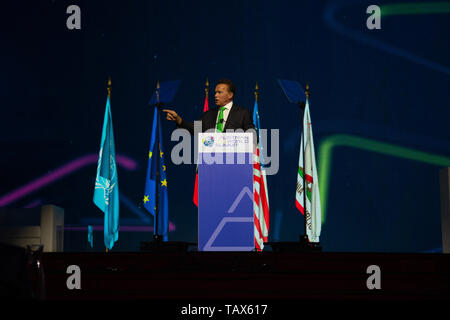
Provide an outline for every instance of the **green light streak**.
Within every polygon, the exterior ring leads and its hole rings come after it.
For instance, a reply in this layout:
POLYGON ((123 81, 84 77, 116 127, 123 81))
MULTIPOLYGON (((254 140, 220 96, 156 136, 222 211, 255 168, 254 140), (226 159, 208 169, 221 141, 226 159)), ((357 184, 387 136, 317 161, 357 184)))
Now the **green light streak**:
POLYGON ((341 134, 337 134, 325 138, 320 145, 319 150, 319 164, 318 169, 322 214, 322 223, 325 223, 326 217, 326 206, 328 198, 328 192, 330 177, 332 166, 332 154, 335 147, 350 147, 367 151, 425 163, 443 167, 447 167, 450 166, 450 157, 443 156, 435 154, 420 151, 374 140, 363 138, 356 136, 341 134))
POLYGON ((424 2, 422 3, 403 3, 389 4, 380 6, 381 16, 398 15, 406 15, 429 14, 435 14, 450 13, 450 2, 424 2))

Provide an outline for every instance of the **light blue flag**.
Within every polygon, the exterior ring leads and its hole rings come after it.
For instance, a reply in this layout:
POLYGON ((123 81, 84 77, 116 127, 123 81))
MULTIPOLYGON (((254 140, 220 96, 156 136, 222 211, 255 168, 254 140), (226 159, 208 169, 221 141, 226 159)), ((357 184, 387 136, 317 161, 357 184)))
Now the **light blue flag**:
POLYGON ((97 207, 104 212, 104 242, 106 247, 110 250, 118 239, 119 229, 119 194, 115 150, 111 112, 110 100, 108 95, 106 106, 103 127, 98 163, 93 201, 97 207))
POLYGON ((93 227, 90 225, 88 225, 88 241, 91 247, 92 249, 93 247, 93 227))
MULTIPOLYGON (((156 197, 159 196, 158 209, 158 235, 162 235, 163 241, 168 241, 169 218, 168 217, 168 197, 166 172, 162 140, 161 121, 159 127, 159 144, 160 150, 158 150, 158 145, 156 142, 157 110, 155 106, 149 153, 147 174, 143 201, 145 209, 155 217, 156 213, 156 197), (156 177, 157 166, 159 166, 160 177, 158 182, 156 177), (158 196, 156 193, 156 185, 158 183, 158 196)), ((154 223, 156 224, 156 219, 154 219, 154 223)))

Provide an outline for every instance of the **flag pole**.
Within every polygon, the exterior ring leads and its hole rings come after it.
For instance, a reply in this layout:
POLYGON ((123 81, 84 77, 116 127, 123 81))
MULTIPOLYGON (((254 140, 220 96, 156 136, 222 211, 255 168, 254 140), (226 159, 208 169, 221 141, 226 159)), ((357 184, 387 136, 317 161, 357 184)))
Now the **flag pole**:
POLYGON ((207 101, 208 105, 208 110, 205 110, 205 105, 204 103, 203 113, 209 110, 209 83, 208 78, 206 78, 205 87, 205 104, 207 101))
MULTIPOLYGON (((194 187, 193 202, 196 207, 197 207, 197 211, 199 210, 199 206, 198 197, 199 199, 198 190, 198 162, 196 166, 195 177, 194 187)), ((203 109, 203 113, 204 113, 209 110, 209 84, 208 77, 206 77, 205 88, 204 87, 205 95, 205 99, 203 109), (208 110, 206 110, 207 105, 208 106, 208 110)))
MULTIPOLYGON (((107 86, 107 90, 108 98, 110 101, 111 102, 111 76, 109 76, 107 86)), ((106 246, 105 251, 107 254, 109 251, 109 250, 106 246)))
MULTIPOLYGON (((305 164, 306 166, 305 157, 305 147, 306 149, 305 140, 305 134, 304 121, 303 121, 302 126, 302 131, 303 129, 302 136, 303 148, 302 152, 303 158, 303 194, 304 224, 304 233, 300 238, 300 242, 304 244, 306 247, 309 242, 309 240, 307 234, 307 202, 306 193, 307 189, 306 180, 306 171, 305 164)), ((309 89, 309 85, 310 84, 306 83, 306 88, 305 92, 306 100, 307 102, 309 99, 310 94, 309 89)), ((306 105, 299 101, 298 103, 300 108, 303 109, 303 119, 305 118, 306 105)))
MULTIPOLYGON (((260 128, 256 129, 258 130, 255 130, 256 135, 253 137, 257 140, 253 142, 254 146, 258 146, 259 145, 260 131, 259 133, 260 128)), ((255 92, 254 90, 255 99, 256 103, 258 103, 259 93, 259 87, 257 82, 256 80, 255 87, 255 92)), ((261 180, 262 178, 262 170, 261 159, 262 149, 260 149, 260 153, 258 157, 260 164, 261 180)), ((259 119, 259 115, 257 115, 258 120, 259 119)), ((255 125, 256 127, 256 124, 255 125)))
POLYGON ((159 234, 159 195, 160 187, 159 189, 160 177, 159 159, 160 153, 159 128, 160 122, 159 124, 160 94, 160 84, 158 79, 157 83, 156 94, 157 101, 156 106, 157 117, 156 115, 157 120, 156 131, 157 150, 156 161, 156 188, 155 211, 155 216, 154 233, 153 240, 158 244, 161 242, 162 238, 159 234))
POLYGON ((108 96, 111 100, 111 77, 109 76, 108 80, 107 89, 108 96))
MULTIPOLYGON (((254 94, 256 103, 258 102, 259 90, 258 84, 256 80, 255 87, 255 89, 254 94)), ((255 247, 253 251, 258 252, 258 249, 255 244, 255 247)), ((261 168, 260 166, 260 180, 261 178, 262 180, 262 175, 261 168)), ((261 190, 259 193, 259 197, 261 194, 261 190)), ((261 180, 260 181, 260 187, 261 185, 261 180)), ((256 155, 256 151, 254 151, 255 153, 256 155)), ((258 206, 259 208, 259 204, 258 202, 258 206)), ((258 215, 258 219, 260 218, 258 215)), ((263 236, 262 233, 261 236, 263 236)), ((257 141, 256 144, 257 146, 257 141)), ((259 157, 258 160, 259 162, 259 157)), ((255 125, 256 127, 256 124, 255 125)), ((254 144, 255 146, 255 143, 254 144)), ((256 240, 255 241, 256 243, 256 240)))

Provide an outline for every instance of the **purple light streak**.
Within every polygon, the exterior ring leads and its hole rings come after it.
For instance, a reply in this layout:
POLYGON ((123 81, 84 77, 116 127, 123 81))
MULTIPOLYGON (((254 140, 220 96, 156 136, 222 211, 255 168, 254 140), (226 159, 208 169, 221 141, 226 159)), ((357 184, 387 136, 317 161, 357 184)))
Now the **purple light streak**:
MULTIPOLYGON (((120 226, 120 232, 153 232, 154 228, 153 226, 120 226)), ((88 231, 88 227, 86 226, 69 226, 64 226, 64 230, 71 231, 88 231)), ((102 231, 104 230, 104 226, 102 225, 94 225, 93 227, 93 231, 102 231)), ((171 222, 169 222, 169 232, 175 231, 176 229, 175 225, 171 222)))
POLYGON ((24 208, 29 208, 27 209, 34 208, 41 205, 42 204, 42 200, 41 199, 37 199, 24 206, 24 208))
MULTIPOLYGON (((60 179, 84 167, 98 162, 98 154, 92 153, 94 154, 88 154, 72 161, 56 169, 51 172, 40 177, 0 197, 0 207, 5 206, 15 201, 60 179)), ((128 170, 135 170, 137 167, 137 163, 132 159, 123 155, 117 155, 116 160, 118 164, 128 170)))

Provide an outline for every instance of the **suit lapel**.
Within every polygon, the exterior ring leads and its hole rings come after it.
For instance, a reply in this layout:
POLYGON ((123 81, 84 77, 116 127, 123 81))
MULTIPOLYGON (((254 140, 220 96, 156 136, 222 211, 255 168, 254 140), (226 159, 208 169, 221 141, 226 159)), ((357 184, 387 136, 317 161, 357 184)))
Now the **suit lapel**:
POLYGON ((213 129, 217 128, 216 127, 216 121, 219 110, 218 106, 217 108, 216 106, 213 110, 212 108, 210 115, 211 113, 210 119, 209 117, 208 122, 203 130, 204 131, 205 131, 212 128, 213 129))
POLYGON ((223 130, 225 133, 226 129, 228 129, 230 124, 234 122, 234 118, 237 116, 238 108, 237 109, 233 102, 233 104, 233 105, 229 112, 225 126, 223 130))
POLYGON ((213 114, 213 118, 211 120, 211 127, 212 129, 216 129, 216 127, 217 123, 216 125, 217 116, 219 113, 219 107, 217 107, 213 110, 215 111, 211 114, 213 114))

